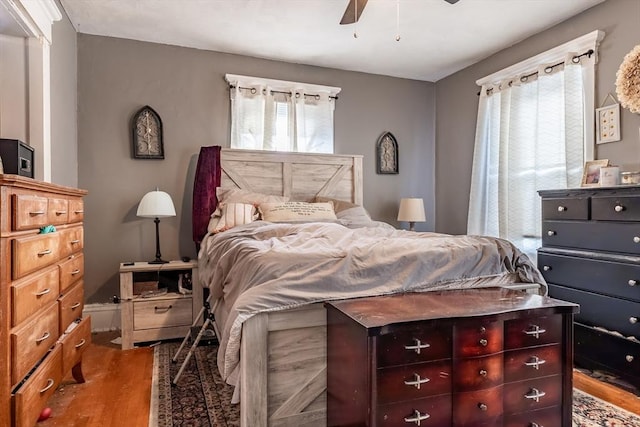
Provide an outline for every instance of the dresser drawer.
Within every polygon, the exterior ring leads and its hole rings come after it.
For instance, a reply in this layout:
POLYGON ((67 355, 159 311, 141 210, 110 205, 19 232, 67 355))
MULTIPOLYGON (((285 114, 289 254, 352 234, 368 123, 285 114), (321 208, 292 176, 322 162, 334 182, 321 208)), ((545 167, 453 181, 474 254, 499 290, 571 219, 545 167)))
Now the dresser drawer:
POLYGON ((11 295, 12 327, 18 325, 45 306, 50 304, 58 298, 59 292, 59 280, 58 267, 52 266, 33 274, 11 284, 11 295))
POLYGON ((13 240, 13 254, 12 267, 13 279, 17 279, 37 270, 57 262, 60 258, 60 233, 54 231, 53 233, 39 234, 30 236, 20 237, 13 240))
POLYGON ((579 289, 640 301, 640 264, 634 264, 561 255, 545 253, 541 250, 538 254, 538 267, 542 272, 547 282, 579 289))
POLYGON ((453 422, 456 427, 474 426, 497 426, 502 424, 503 414, 503 385, 489 389, 453 394, 453 403, 455 410, 453 416, 453 422))
POLYGON ((83 318, 80 322, 74 322, 73 325, 74 325, 73 329, 67 328, 68 332, 64 333, 60 340, 62 345, 63 354, 62 363, 63 372, 68 372, 81 360, 81 356, 91 343, 91 316, 83 318))
POLYGON ((449 325, 436 328, 433 323, 420 322, 408 328, 391 333, 382 335, 377 338, 377 353, 378 367, 390 366, 451 358, 451 328, 449 325))
POLYGON ((82 253, 68 256, 66 260, 62 261, 58 264, 60 275, 60 290, 62 292, 71 285, 83 277, 84 273, 84 257, 82 253))
POLYGON ((81 317, 84 305, 84 287, 83 282, 81 279, 58 299, 59 311, 59 322, 60 320, 59 328, 60 332, 65 331, 67 327, 75 320, 81 317))
POLYGON ((27 230, 36 229, 49 224, 48 211, 48 199, 42 196, 31 194, 13 194, 13 205, 15 212, 13 219, 13 230, 27 230))
POLYGON ((81 199, 69 199, 69 223, 83 222, 84 214, 83 200, 81 199))
POLYGON ((48 224, 56 225, 67 224, 69 216, 68 213, 68 200, 61 198, 48 198, 48 224))
POLYGON ((376 387, 379 404, 385 404, 398 401, 422 398, 434 395, 442 394, 451 392, 451 360, 443 360, 441 361, 414 364, 406 366, 399 366, 379 369, 377 373, 377 385, 376 387))
POLYGON ((452 404, 450 395, 441 395, 418 400, 406 401, 393 404, 380 406, 376 408, 376 414, 375 418, 379 427, 390 427, 418 425, 424 427, 440 427, 452 425, 452 404))
POLYGON ((504 410, 505 414, 510 414, 540 409, 545 407, 560 406, 562 402, 562 375, 558 375, 504 384, 504 410))
POLYGON ((504 356, 505 382, 512 382, 552 375, 560 375, 562 371, 561 345, 557 344, 538 347, 532 347, 519 350, 513 350, 506 352, 504 356))
POLYGON ((192 324, 192 302, 190 298, 177 298, 173 299, 142 301, 134 301, 134 330, 140 330, 158 328, 165 328, 188 325, 192 324))
POLYGON ((592 207, 592 219, 606 221, 640 221, 640 196, 594 196, 591 201, 592 207))
POLYGON ((546 198, 542 200, 542 220, 589 220, 589 197, 584 197, 582 198, 546 198))
POLYGON ((619 332, 625 336, 634 336, 640 339, 640 304, 636 302, 620 299, 585 291, 549 284, 549 292, 552 297, 580 304, 581 308, 580 313, 576 315, 575 319, 580 322, 590 325, 601 326, 611 331, 619 332))
POLYGON ((532 347, 555 343, 560 343, 562 338, 562 315, 528 318, 505 321, 505 334, 506 338, 505 349, 517 349, 527 347, 532 347))
POLYGON ((66 257, 79 251, 83 249, 83 226, 74 226, 60 231, 60 257, 66 257))
POLYGON ((603 222, 543 221, 542 228, 542 240, 543 246, 552 247, 561 247, 613 252, 620 252, 632 254, 640 254, 640 227, 633 223, 619 223, 603 222))
POLYGON ((13 394, 15 413, 15 427, 33 427, 36 423, 41 411, 46 405, 47 401, 55 391, 62 379, 62 347, 57 344, 49 353, 42 363, 33 373, 13 394))
POLYGON ((455 357, 461 358, 478 356, 491 354, 502 351, 504 347, 504 325, 502 321, 489 322, 484 319, 474 319, 470 321, 461 321, 454 326, 453 334, 454 338, 453 344, 455 357))
POLYGON ((453 388, 454 392, 463 392, 491 388, 503 383, 504 379, 504 371, 503 367, 504 361, 502 352, 489 356, 477 357, 465 359, 456 359, 453 364, 455 375, 453 379, 453 388))
POLYGON ((12 384, 18 383, 52 346, 57 340, 59 336, 57 303, 53 303, 45 308, 30 320, 13 329, 10 334, 11 340, 12 384))
POLYGON ((554 407, 547 408, 515 414, 508 416, 504 423, 504 427, 532 427, 537 426, 541 427, 550 426, 562 426, 562 411, 560 406, 556 406, 554 407))

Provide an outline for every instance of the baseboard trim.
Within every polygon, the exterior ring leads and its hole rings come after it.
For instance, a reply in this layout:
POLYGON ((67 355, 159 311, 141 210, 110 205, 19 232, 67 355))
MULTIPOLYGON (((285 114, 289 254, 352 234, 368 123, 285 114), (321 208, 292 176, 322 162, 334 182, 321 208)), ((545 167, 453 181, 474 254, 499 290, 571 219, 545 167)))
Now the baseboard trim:
POLYGON ((91 332, 97 332, 121 330, 121 323, 120 304, 111 303, 105 304, 96 303, 92 304, 85 304, 83 311, 83 316, 91 315, 91 332))

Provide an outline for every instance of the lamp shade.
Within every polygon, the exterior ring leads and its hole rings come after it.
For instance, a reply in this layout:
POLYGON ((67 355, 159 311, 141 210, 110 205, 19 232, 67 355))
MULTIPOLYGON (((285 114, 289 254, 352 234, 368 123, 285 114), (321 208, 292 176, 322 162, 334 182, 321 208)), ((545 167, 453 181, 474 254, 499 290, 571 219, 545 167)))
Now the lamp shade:
POLYGON ((397 219, 398 221, 415 222, 422 222, 426 221, 423 198, 404 198, 400 200, 400 205, 397 219))
POLYGON ((139 204, 137 211, 137 216, 142 217, 160 218, 176 216, 176 212, 171 198, 169 194, 162 191, 157 190, 148 192, 144 195, 139 204))

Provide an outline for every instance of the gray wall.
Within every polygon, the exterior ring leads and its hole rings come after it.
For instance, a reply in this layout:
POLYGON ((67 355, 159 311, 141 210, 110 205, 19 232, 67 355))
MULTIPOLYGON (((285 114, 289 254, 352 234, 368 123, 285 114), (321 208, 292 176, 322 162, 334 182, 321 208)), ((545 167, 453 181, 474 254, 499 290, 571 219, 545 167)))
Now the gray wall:
POLYGON ((199 147, 210 145, 229 146, 229 91, 223 76, 227 73, 240 74, 342 87, 335 113, 335 144, 337 153, 364 155, 364 204, 374 218, 396 224, 397 206, 402 196, 424 197, 428 221, 416 227, 422 230, 432 230, 434 222, 434 184, 435 88, 431 83, 264 60, 214 52, 112 38, 78 34, 78 156, 79 186, 89 191, 85 204, 85 292, 89 302, 105 302, 110 295, 118 294, 118 264, 123 261, 153 259, 155 252, 154 221, 135 217, 137 205, 143 194, 157 187, 172 195, 178 217, 162 219, 160 226, 162 256, 168 260, 185 255, 196 257, 191 237, 191 200, 193 176, 199 147), (131 155, 130 121, 133 114, 144 105, 150 105, 162 117, 166 160, 134 160, 131 155), (384 130, 392 132, 399 143, 400 175, 376 175, 375 170, 375 143, 384 130))
MULTIPOLYGON (((466 226, 478 98, 476 80, 570 40, 596 30, 602 30, 607 34, 599 49, 599 62, 596 66, 596 106, 600 106, 609 92, 615 96, 615 84, 616 72, 624 57, 640 40, 640 0, 608 0, 552 28, 548 29, 436 83, 436 231, 454 234, 466 234, 466 226)), ((620 165, 623 170, 640 170, 640 116, 623 109, 621 117, 621 128, 622 141, 597 146, 595 157, 601 159, 608 158, 612 164, 620 165)))

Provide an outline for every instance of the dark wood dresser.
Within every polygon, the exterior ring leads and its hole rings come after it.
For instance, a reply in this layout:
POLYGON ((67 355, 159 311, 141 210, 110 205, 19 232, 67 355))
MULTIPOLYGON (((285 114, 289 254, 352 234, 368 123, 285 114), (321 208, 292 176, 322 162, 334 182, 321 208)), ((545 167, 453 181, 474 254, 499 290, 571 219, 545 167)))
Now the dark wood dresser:
POLYGON ((581 304, 580 313, 576 316, 575 337, 575 361, 577 366, 593 370, 600 370, 612 373, 629 383, 640 388, 640 312, 640 186, 621 186, 606 188, 595 187, 576 189, 539 191, 542 201, 542 247, 538 252, 538 265, 549 285, 549 293, 553 297, 581 304))
POLYGON ((327 303, 327 426, 333 426, 542 426, 571 426, 572 382, 572 324, 577 305, 541 296, 502 288, 487 288, 403 294, 346 300, 327 303))

